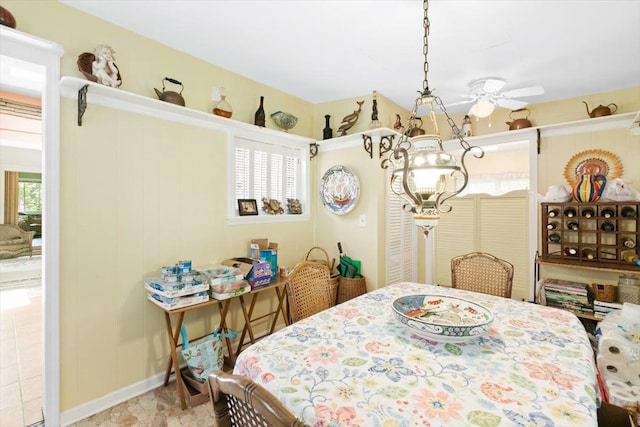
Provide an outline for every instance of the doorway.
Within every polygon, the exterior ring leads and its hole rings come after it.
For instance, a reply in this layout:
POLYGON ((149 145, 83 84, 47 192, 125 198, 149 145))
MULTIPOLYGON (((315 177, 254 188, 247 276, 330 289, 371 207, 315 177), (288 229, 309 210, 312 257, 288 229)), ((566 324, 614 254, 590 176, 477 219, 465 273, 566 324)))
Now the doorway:
POLYGON ((44 362, 42 370, 43 391, 42 410, 45 425, 60 426, 60 382, 59 369, 60 365, 59 285, 59 205, 60 107, 59 83, 60 75, 60 60, 64 51, 60 45, 0 25, 0 90, 16 91, 29 86, 42 100, 42 152, 41 156, 43 189, 42 246, 42 298, 44 302, 41 321, 44 352, 44 362), (13 67, 23 71, 12 71, 13 67))

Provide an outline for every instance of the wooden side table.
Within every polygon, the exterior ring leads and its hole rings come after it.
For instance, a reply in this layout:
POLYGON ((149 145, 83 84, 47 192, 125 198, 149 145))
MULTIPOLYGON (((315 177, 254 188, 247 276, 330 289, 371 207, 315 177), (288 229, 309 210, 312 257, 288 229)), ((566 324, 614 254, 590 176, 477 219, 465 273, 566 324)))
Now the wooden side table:
POLYGON ((180 332, 184 319, 185 313, 216 305, 218 306, 220 317, 219 329, 223 331, 228 328, 226 319, 231 302, 234 298, 239 298, 243 314, 244 322, 242 333, 236 353, 233 349, 233 344, 229 338, 225 338, 225 342, 229 356, 228 358, 229 364, 234 365, 237 355, 245 344, 244 340, 248 333, 249 342, 254 343, 255 339, 251 324, 256 321, 272 315, 274 316, 269 332, 263 336, 273 333, 278 319, 281 313, 286 325, 288 324, 286 312, 286 293, 284 280, 275 280, 270 286, 255 290, 238 296, 223 300, 210 299, 206 302, 171 310, 165 309, 151 302, 156 307, 163 310, 165 317, 166 329, 170 347, 170 354, 164 379, 164 386, 168 385, 172 371, 175 373, 181 408, 186 409, 187 405, 183 380, 180 374, 180 363, 177 350, 179 346, 180 332), (272 289, 276 292, 277 300, 277 308, 271 312, 256 318, 252 318, 258 296, 272 289), (243 297, 251 295, 251 300, 248 311, 243 297), (175 324, 172 323, 172 315, 178 315, 175 324))
POLYGON ((244 317, 245 323, 238 343, 236 352, 233 358, 234 363, 237 356, 242 350, 245 345, 252 344, 257 340, 273 333, 277 324, 277 321, 281 314, 286 325, 290 324, 287 314, 286 287, 286 280, 278 278, 272 282, 270 286, 252 291, 248 293, 239 296, 240 302, 244 317), (270 290, 275 291, 277 299, 277 307, 272 311, 263 315, 254 318, 253 314, 258 297, 264 292, 270 290), (269 317, 273 316, 270 328, 268 332, 261 336, 256 338, 253 332, 252 323, 269 317), (251 299, 248 311, 244 297, 250 295, 251 299), (245 338, 247 338, 247 333, 249 341, 245 342, 245 338))

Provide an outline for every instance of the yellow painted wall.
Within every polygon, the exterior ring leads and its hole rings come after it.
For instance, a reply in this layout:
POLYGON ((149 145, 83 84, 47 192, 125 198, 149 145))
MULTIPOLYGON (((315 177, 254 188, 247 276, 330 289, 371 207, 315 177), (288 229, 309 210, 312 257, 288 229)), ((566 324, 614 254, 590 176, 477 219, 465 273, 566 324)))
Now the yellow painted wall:
MULTIPOLYGON (((163 266, 188 257, 196 263, 207 263, 246 253, 248 239, 261 236, 280 243, 280 264, 294 266, 313 245, 324 247, 337 259, 336 241, 342 241, 346 253, 361 260, 370 290, 384 285, 384 191, 387 184, 378 158, 371 159, 361 147, 320 153, 311 165, 312 222, 232 226, 227 225, 222 205, 226 199, 226 139, 222 132, 194 128, 92 105, 88 108, 82 127, 76 127, 75 101, 64 99, 61 105, 61 406, 62 412, 162 372, 166 366, 168 350, 162 313, 144 299, 143 280, 163 266), (317 199, 318 185, 325 170, 338 163, 353 167, 361 181, 361 200, 352 213, 339 217, 328 212, 317 199), (358 214, 367 215, 367 228, 357 227, 358 214)), ((293 112, 300 120, 292 133, 321 139, 325 113, 331 115, 335 135, 342 118, 356 109, 355 101, 365 99, 360 118, 350 133, 367 130, 371 112, 371 94, 314 106, 300 99, 179 52, 54 1, 42 0, 20 1, 10 0, 1 2, 17 19, 19 30, 62 44, 65 50, 60 74, 81 77, 76 65, 77 56, 102 43, 113 45, 124 82, 121 89, 154 98, 164 75, 183 81, 187 106, 202 111, 211 111, 211 87, 226 86, 236 121, 251 122, 260 96, 264 95, 267 113, 278 110, 293 112)), ((609 138, 589 141, 577 137, 572 142, 561 141, 543 152, 545 169, 553 177, 566 161, 551 150, 576 150, 602 144, 619 151, 632 178, 638 181, 638 136, 617 146, 609 138)), ((585 119, 584 105, 578 99, 530 106, 535 125, 585 119)), ((583 98, 591 105, 617 103, 621 112, 640 110, 640 87, 583 98)), ((379 117, 383 126, 391 127, 398 111, 405 121, 408 112, 384 98, 384 94, 378 93, 379 117)), ((189 314, 186 320, 194 334, 204 333, 219 322, 216 310, 209 313, 189 314)), ((473 123, 476 134, 505 131, 508 112, 496 109, 489 129, 486 120, 473 123)), ((239 324, 238 308, 235 301, 231 323, 239 324)), ((424 259, 423 246, 419 239, 419 260, 424 259)), ((455 114, 456 123, 460 123, 463 114, 455 114)), ((267 127, 277 128, 268 118, 267 127)))
MULTIPOLYGON (((301 260, 306 250, 313 245, 313 229, 310 222, 243 225, 228 225, 226 218, 227 182, 227 140, 226 133, 187 126, 90 104, 79 128, 76 124, 76 100, 61 99, 61 244, 60 248, 61 410, 65 411, 164 372, 169 354, 163 313, 145 299, 144 280, 159 273, 161 267, 189 258, 196 265, 216 263, 233 256, 247 256, 250 238, 267 238, 279 244, 279 263, 291 266, 301 260)), ((60 74, 82 77, 76 66, 77 56, 103 42, 114 46, 123 81, 121 89, 156 98, 153 87, 160 87, 163 76, 170 76, 183 81, 187 106, 196 110, 211 111, 211 86, 226 86, 234 113, 233 119, 251 123, 260 95, 264 95, 267 112, 281 110, 293 112, 301 119, 291 133, 311 134, 314 105, 169 48, 54 1, 2 2, 18 20, 18 30, 60 43, 65 49, 60 74)), ((209 312, 189 313, 185 319, 192 337, 211 331, 219 322, 218 309, 214 305, 209 312)), ((241 326, 239 304, 234 300, 228 324, 241 326)), ((274 307, 275 301, 265 300, 256 311, 266 312, 274 307)), ((269 118, 266 127, 277 128, 269 118)))
MULTIPOLYGON (((344 253, 351 257, 362 261, 362 273, 365 278, 368 290, 373 290, 386 285, 386 261, 385 212, 386 182, 384 170, 380 166, 381 161, 377 141, 373 141, 373 158, 363 149, 362 137, 355 137, 355 146, 336 150, 325 151, 320 147, 318 156, 313 162, 316 168, 312 180, 312 191, 317 197, 322 177, 329 168, 336 165, 349 166, 360 180, 360 199, 352 211, 344 215, 335 215, 324 206, 319 198, 316 199, 314 224, 316 244, 326 250, 332 259, 339 263, 339 252, 336 244, 341 241, 344 253), (360 227, 358 222, 360 214, 366 216, 366 227, 360 227)), ((372 93, 361 97, 334 101, 316 105, 314 122, 319 124, 314 130, 313 137, 321 140, 325 114, 331 114, 330 122, 334 137, 342 136, 337 132, 344 117, 357 109, 356 101, 365 101, 357 122, 346 134, 351 135, 368 130, 371 122, 372 106, 372 93)), ((409 112, 378 93, 377 97, 378 117, 382 127, 392 128, 397 112, 403 117, 408 116, 409 112)))

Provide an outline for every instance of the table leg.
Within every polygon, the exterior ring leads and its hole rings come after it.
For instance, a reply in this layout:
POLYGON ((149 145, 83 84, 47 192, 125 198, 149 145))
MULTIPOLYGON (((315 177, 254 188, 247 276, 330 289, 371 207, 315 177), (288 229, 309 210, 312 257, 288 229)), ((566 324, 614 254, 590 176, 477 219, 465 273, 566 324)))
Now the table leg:
POLYGON ((184 312, 180 312, 176 326, 175 333, 172 329, 171 321, 171 317, 169 313, 165 312, 165 318, 168 335, 170 343, 170 350, 171 354, 165 377, 164 385, 167 386, 170 375, 172 364, 175 373, 176 381, 182 410, 187 408, 184 391, 184 387, 180 372, 179 362, 176 349, 181 326, 184 318, 184 312))
POLYGON ((276 309, 274 318, 269 333, 271 334, 274 332, 277 322, 280 313, 282 313, 283 319, 285 321, 285 325, 289 325, 290 323, 288 318, 286 314, 284 301, 286 296, 286 290, 283 288, 275 288, 276 293, 278 298, 278 305, 276 309))
POLYGON ((244 342, 247 332, 249 332, 250 343, 255 344, 255 339, 253 333, 251 325, 253 313, 255 305, 257 298, 257 294, 252 294, 252 297, 249 310, 247 313, 246 305, 242 294, 239 298, 245 321, 243 329, 238 343, 236 352, 236 356, 241 352, 244 345, 244 342))
MULTIPOLYGON (((227 299, 222 302, 222 304, 218 305, 220 314, 220 323, 219 327, 221 332, 223 332, 227 329, 226 324, 226 317, 229 310, 231 299, 227 299)), ((229 360, 232 367, 235 363, 235 359, 236 359, 235 355, 233 351, 232 344, 230 338, 225 337, 225 341, 227 346, 227 350, 229 355, 229 360)))

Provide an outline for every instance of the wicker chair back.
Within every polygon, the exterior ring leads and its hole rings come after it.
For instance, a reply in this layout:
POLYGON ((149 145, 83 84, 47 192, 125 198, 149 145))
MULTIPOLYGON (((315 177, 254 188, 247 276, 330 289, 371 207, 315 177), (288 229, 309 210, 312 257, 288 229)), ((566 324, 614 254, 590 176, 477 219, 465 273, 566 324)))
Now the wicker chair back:
POLYGON ((287 278, 286 288, 291 322, 296 322, 328 308, 334 305, 334 298, 332 294, 332 289, 329 268, 325 265, 316 262, 308 261, 303 261, 296 265, 287 278))
POLYGON ((512 286, 513 282, 514 268, 512 264, 493 255, 481 252, 475 252, 454 257, 451 261, 451 273, 452 287, 462 289, 508 298, 511 297, 512 286))
POLYGON ((219 371, 214 371, 208 378, 209 393, 214 412, 214 427, 250 426, 261 427, 310 427, 299 419, 279 400, 268 391, 248 378, 219 371))

